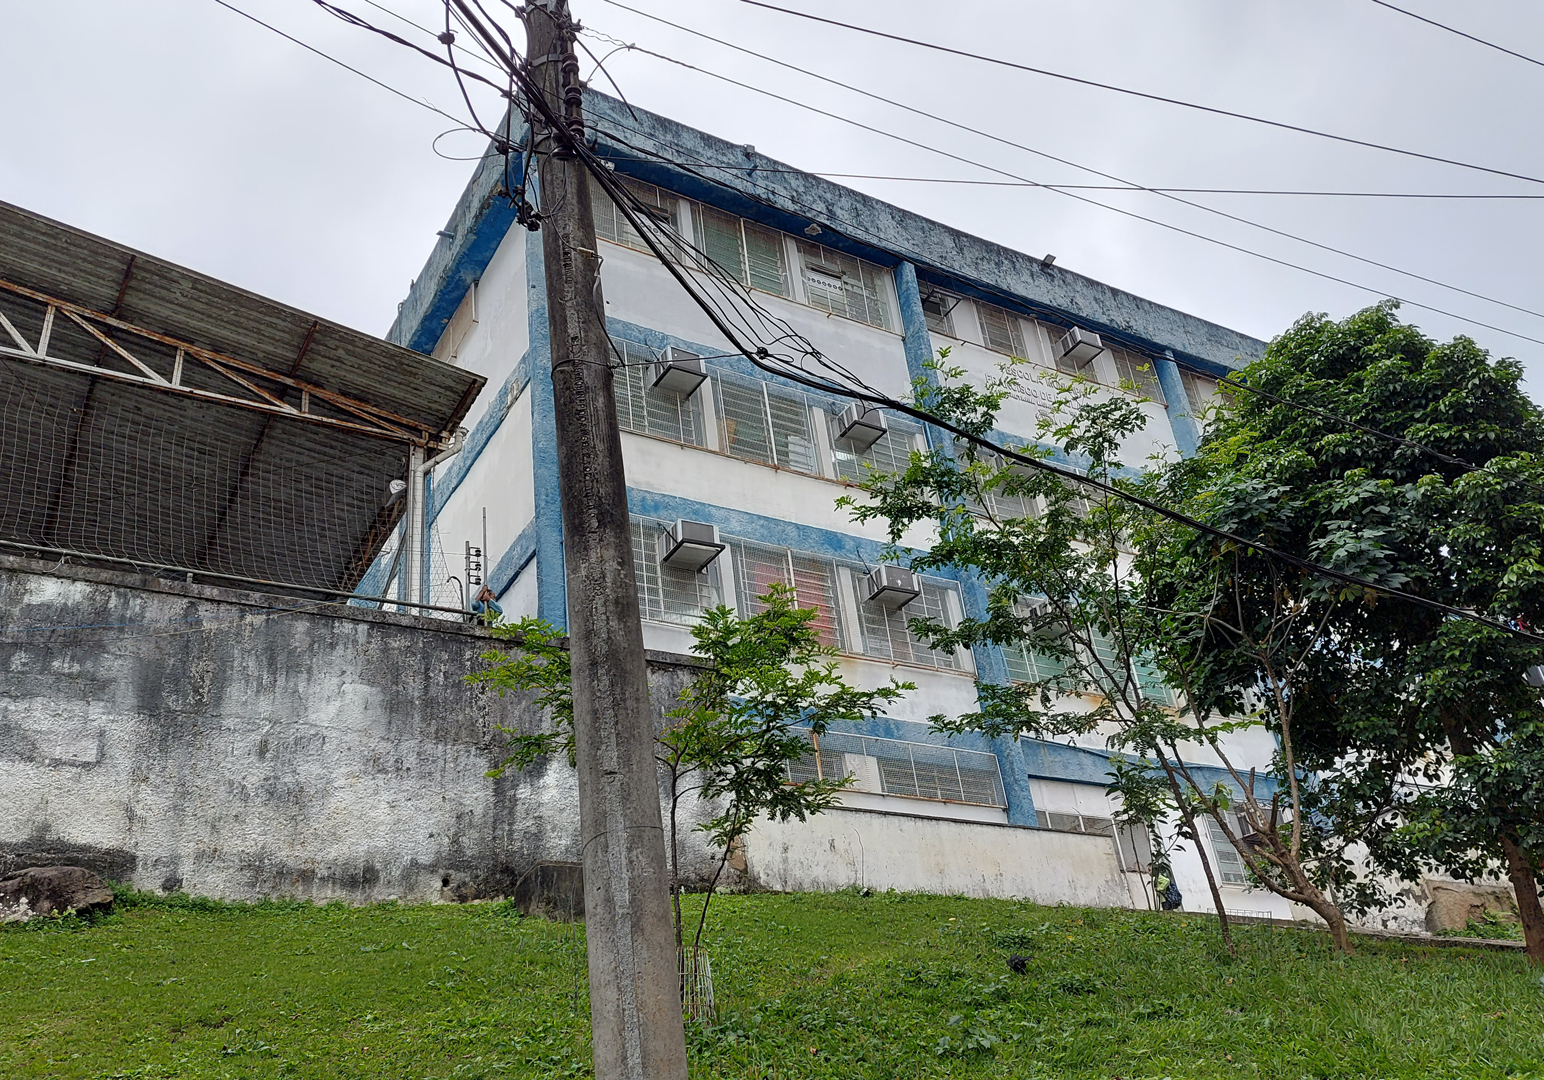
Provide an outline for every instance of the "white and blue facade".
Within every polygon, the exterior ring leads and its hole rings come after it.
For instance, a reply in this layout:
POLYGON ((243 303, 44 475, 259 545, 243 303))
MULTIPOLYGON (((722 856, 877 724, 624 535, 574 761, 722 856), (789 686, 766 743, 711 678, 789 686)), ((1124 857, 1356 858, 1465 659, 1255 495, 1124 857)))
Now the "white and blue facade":
MULTIPOLYGON (((873 686, 895 677, 918 685, 882 722, 831 735, 818 759, 858 776, 845 811, 758 831, 763 884, 788 888, 863 883, 1140 906, 1147 903, 1130 852, 1108 834, 1107 759, 1096 736, 1086 746, 941 737, 929 731, 926 717, 974 709, 977 681, 1002 682, 1025 672, 1029 658, 992 647, 944 655, 912 637, 905 620, 922 612, 946 619, 982 614, 985 590, 969 573, 924 579, 921 598, 896 613, 864 600, 863 575, 881 561, 881 528, 856 524, 837 499, 854 493, 863 463, 885 467, 938 434, 894 415, 887 435, 861 454, 838 437, 834 417, 846 403, 767 375, 739 357, 598 191, 596 211, 608 329, 624 361, 616 380, 646 644, 654 650, 689 652, 693 615, 719 602, 747 611, 772 580, 792 584, 854 681, 873 686), (661 563, 663 529, 681 518, 715 525, 727 548, 704 574, 674 571, 661 563), (706 358, 709 380, 687 399, 650 388, 649 364, 669 347, 706 358), (982 857, 1004 862, 993 875, 978 873, 982 857)), ((903 398, 941 347, 973 376, 988 378, 1010 354, 1054 373, 1056 340, 1071 326, 1099 333, 1107 347, 1089 372, 1114 395, 1124 380, 1143 383, 1148 425, 1125 450, 1129 461, 1194 450, 1199 432, 1194 412, 1218 376, 1260 355, 1264 343, 947 227, 657 116, 591 93, 585 101, 597 152, 685 239, 740 277, 761 304, 878 390, 903 398)), ((536 615, 562 626, 567 608, 541 236, 518 226, 505 188, 515 176, 500 158, 483 160, 390 331, 392 340, 484 374, 489 387, 471 410, 465 447, 428 477, 425 535, 456 564, 465 543, 486 544, 486 578, 507 616, 536 615)), ((1008 401, 999 419, 1005 437, 1030 439, 1050 395, 1030 388, 1008 401)), ((1197 866, 1182 857, 1175 866, 1189 908, 1211 906, 1197 866)), ((1234 761, 1264 765, 1271 752, 1270 738, 1239 736, 1234 761)), ((1237 909, 1288 914, 1282 901, 1238 888, 1237 909)), ((434 559, 425 557, 422 595, 431 594, 434 559)))

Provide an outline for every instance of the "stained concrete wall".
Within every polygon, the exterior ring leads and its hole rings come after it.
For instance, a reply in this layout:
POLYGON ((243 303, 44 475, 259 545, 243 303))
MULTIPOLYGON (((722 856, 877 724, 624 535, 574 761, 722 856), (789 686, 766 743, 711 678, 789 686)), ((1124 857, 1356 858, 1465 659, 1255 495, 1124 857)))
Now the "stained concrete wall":
MULTIPOLYGON (((430 900, 544 893, 559 907, 576 906, 577 800, 573 772, 562 758, 495 780, 485 775, 501 758, 502 727, 533 732, 543 720, 525 695, 497 696, 462 679, 494 643, 484 631, 467 625, 0 556, 0 872, 23 865, 75 862, 139 887, 241 899, 280 895, 317 898, 430 900)), ((803 824, 761 825, 745 847, 745 874, 730 873, 730 887, 825 890, 851 884, 1116 906, 1133 899, 1108 839, 869 811, 837 810, 803 824)), ((693 672, 688 658, 652 653, 650 678, 655 704, 673 701, 693 672)), ((694 825, 705 809, 694 802, 683 818, 683 869, 689 879, 704 879, 713 867, 694 825)))

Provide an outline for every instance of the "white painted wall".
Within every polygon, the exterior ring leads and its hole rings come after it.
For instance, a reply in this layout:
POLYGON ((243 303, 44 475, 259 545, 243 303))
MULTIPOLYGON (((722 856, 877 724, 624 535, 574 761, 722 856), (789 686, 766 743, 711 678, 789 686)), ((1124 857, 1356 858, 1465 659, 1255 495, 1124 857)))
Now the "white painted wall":
MULTIPOLYGON (((527 349, 529 341, 528 291, 531 283, 527 279, 525 253, 525 229, 511 229, 499 246, 477 285, 475 304, 477 320, 460 340, 454 355, 441 358, 487 377, 488 384, 472 406, 464 425, 472 430, 486 411, 497 387, 501 386, 527 349)), ((443 349, 437 347, 435 353, 438 357, 443 349)))
MULTIPOLYGON (((528 388, 514 404, 434 523, 453 572, 458 573, 465 541, 482 547, 483 507, 487 509, 487 548, 484 568, 490 572, 534 515, 534 479, 532 454, 530 393, 528 388)), ((444 476, 447 468, 442 466, 437 477, 444 476)))
POLYGON ((839 808, 802 822, 760 822, 746 840, 747 876, 764 887, 780 890, 831 890, 851 886, 989 897, 1025 898, 1038 903, 1120 907, 1143 906, 1134 896, 1132 876, 1120 870, 1110 838, 839 808))

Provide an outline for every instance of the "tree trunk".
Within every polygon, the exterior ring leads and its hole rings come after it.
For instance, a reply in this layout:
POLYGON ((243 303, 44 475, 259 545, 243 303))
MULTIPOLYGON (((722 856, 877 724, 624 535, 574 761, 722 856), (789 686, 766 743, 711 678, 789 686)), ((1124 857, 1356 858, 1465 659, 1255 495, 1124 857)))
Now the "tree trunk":
POLYGON ((1304 879, 1300 885, 1300 889, 1308 906, 1325 921, 1331 935, 1335 950, 1344 955, 1351 955, 1353 950, 1345 917, 1338 907, 1315 886, 1304 879))
POLYGON ((677 826, 677 811, 679 799, 678 785, 679 780, 673 767, 671 778, 669 837, 670 861, 670 889, 673 911, 676 949, 679 957, 684 941, 681 910, 678 837, 677 826))
MULTIPOLYGON (((1204 849, 1197 824, 1193 816, 1182 809, 1182 817, 1194 843, 1213 899, 1223 942, 1230 956, 1236 956, 1236 948, 1231 937, 1230 921, 1209 859, 1204 849)), ((1183 808, 1184 802, 1178 803, 1183 808)))
POLYGON ((1510 837, 1503 834, 1500 838, 1508 869, 1508 875, 1515 893, 1529 961, 1536 965, 1544 965, 1544 910, 1541 906, 1535 871, 1527 856, 1527 852, 1510 837))
MULTIPOLYGON (((1526 851, 1504 832, 1498 838, 1507 867, 1508 875, 1518 906, 1520 921, 1523 929, 1527 956, 1533 965, 1544 965, 1544 911, 1541 907, 1536 878, 1526 851)), ((1442 718, 1451 748, 1456 756, 1473 757, 1477 751, 1474 740, 1453 716, 1444 714, 1442 718)))

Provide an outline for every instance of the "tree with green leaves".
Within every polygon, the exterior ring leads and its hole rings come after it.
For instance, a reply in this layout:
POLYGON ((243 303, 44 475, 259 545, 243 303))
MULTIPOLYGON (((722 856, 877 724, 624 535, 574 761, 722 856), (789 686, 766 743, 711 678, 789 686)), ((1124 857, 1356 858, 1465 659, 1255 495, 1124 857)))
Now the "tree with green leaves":
MULTIPOLYGON (((1466 337, 1440 344, 1397 319, 1395 303, 1384 303, 1337 322, 1320 315, 1304 317, 1237 377, 1259 393, 1237 392, 1213 418, 1185 484, 1212 493, 1208 520, 1266 540, 1276 547, 1473 615, 1477 620, 1368 591, 1285 574, 1267 558, 1211 540, 1191 543, 1198 557, 1229 558, 1258 590, 1275 577, 1326 632, 1323 645, 1309 654, 1294 710, 1300 766, 1319 778, 1316 813, 1366 837, 1376 866, 1412 877, 1434 868, 1468 880, 1503 875, 1513 886, 1531 959, 1544 964, 1544 916, 1537 893, 1544 865, 1544 699, 1523 673, 1544 660, 1544 646, 1521 633, 1544 633, 1544 415, 1520 390, 1521 367, 1513 360, 1494 360, 1466 337)), ((1224 662, 1226 643, 1213 641, 1215 661, 1224 662)))
MULTIPOLYGON (((776 583, 757 601, 755 613, 743 619, 724 605, 710 610, 692 628, 695 655, 702 665, 675 704, 664 712, 665 724, 656 737, 656 756, 666 782, 671 894, 688 1006, 694 989, 708 907, 728 860, 758 820, 802 820, 835 806, 848 778, 790 779, 790 766, 811 754, 810 736, 824 733, 832 723, 870 721, 915 686, 898 681, 868 691, 850 686, 840 675, 834 649, 822 644, 814 624, 818 611, 798 606, 794 590, 776 583), (681 908, 680 824, 688 798, 706 803, 710 816, 695 826, 718 855, 691 942, 688 946, 681 908)), ((483 655, 484 667, 468 679, 506 691, 535 691, 535 703, 549 711, 550 728, 538 733, 509 732, 509 755, 494 775, 508 768, 523 769, 545 756, 565 752, 572 761, 573 719, 567 645, 558 630, 539 620, 529 619, 493 628, 496 635, 513 645, 511 652, 491 651, 483 655)))
MULTIPOLYGON (((1208 493, 1159 466, 1144 470, 1120 460, 1121 448, 1146 422, 1138 401, 1076 379, 1058 381, 1056 403, 1040 423, 1039 439, 1009 448, 1032 464, 1006 460, 969 440, 914 455, 905 472, 866 477, 867 501, 847 500, 857 520, 885 522, 897 558, 903 535, 929 524, 938 537, 928 552, 908 555, 913 570, 966 569, 978 574, 989 589, 985 615, 949 627, 917 619, 912 625, 937 647, 1002 645, 1019 670, 1010 684, 978 686, 979 712, 933 720, 941 731, 1051 739, 1099 734, 1115 754, 1144 762, 1164 783, 1200 854, 1226 936, 1225 904, 1199 839, 1198 821, 1210 818, 1261 886, 1319 913, 1342 951, 1350 948, 1343 912, 1321 886, 1325 852, 1334 853, 1304 810, 1308 799, 1294 755, 1293 707, 1304 672, 1302 657, 1324 643, 1324 633, 1287 591, 1247 593, 1226 562, 1193 557, 1181 567, 1161 565, 1174 538, 1163 521, 1125 496, 1165 497, 1199 510, 1208 493), (1266 778, 1234 764, 1228 751, 1230 736, 1263 726, 1279 747, 1266 778), (1035 465, 1074 458, 1091 484, 1035 465), (1235 653, 1224 662, 1205 643, 1220 634, 1230 641, 1235 653), (1182 578, 1183 592, 1161 587, 1182 578)), ((1023 361, 1014 361, 984 387, 973 387, 943 354, 932 378, 915 382, 916 404, 971 435, 989 436, 1003 401, 1027 375, 1023 361)))

